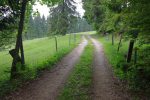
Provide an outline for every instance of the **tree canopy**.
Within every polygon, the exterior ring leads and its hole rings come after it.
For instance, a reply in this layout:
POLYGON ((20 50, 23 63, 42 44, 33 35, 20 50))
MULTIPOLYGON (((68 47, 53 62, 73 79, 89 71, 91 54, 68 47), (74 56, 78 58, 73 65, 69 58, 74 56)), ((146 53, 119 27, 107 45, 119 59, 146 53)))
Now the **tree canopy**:
POLYGON ((84 0, 84 8, 86 12, 85 13, 85 18, 87 18, 90 23, 93 24, 94 28, 99 32, 110 32, 114 31, 119 32, 124 31, 128 34, 126 35, 132 35, 130 34, 132 30, 140 32, 139 33, 139 37, 144 37, 146 38, 142 38, 147 41, 148 39, 149 38, 144 36, 147 36, 150 32, 150 30, 148 26, 150 25, 150 11, 149 13, 150 5, 149 0, 127 0, 129 1, 121 0, 92 0, 84 0))

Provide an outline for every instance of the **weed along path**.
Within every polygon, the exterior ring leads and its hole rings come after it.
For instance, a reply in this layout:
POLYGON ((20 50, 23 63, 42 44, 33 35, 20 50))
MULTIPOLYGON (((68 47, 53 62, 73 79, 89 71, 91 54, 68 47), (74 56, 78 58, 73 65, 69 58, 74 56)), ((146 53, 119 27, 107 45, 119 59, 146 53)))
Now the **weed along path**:
POLYGON ((14 93, 10 96, 5 99, 7 100, 56 100, 57 95, 59 94, 59 89, 60 91, 68 77, 75 64, 76 64, 85 47, 87 44, 87 40, 85 39, 84 38, 83 42, 70 53, 67 55, 56 65, 57 67, 50 71, 47 71, 43 73, 43 75, 36 80, 14 93))
POLYGON ((95 48, 94 57, 94 62, 93 67, 94 65, 93 72, 93 100, 130 100, 126 94, 127 93, 124 93, 119 85, 113 76, 113 74, 112 70, 109 65, 104 55, 104 53, 103 49, 102 44, 101 44, 96 40, 90 37, 92 41, 95 48))

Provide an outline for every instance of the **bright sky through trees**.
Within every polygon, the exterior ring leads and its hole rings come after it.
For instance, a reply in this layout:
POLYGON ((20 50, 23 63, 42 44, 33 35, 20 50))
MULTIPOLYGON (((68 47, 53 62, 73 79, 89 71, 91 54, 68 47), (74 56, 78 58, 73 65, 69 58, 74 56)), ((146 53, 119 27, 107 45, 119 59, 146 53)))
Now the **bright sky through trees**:
MULTIPOLYGON (((48 5, 42 5, 38 2, 35 3, 37 4, 33 6, 33 11, 37 11, 38 10, 42 17, 44 15, 46 18, 49 14, 49 10, 50 11, 48 7, 46 6, 48 5)), ((76 10, 80 13, 81 16, 83 16, 85 11, 84 10, 82 6, 83 6, 82 0, 73 0, 77 3, 75 4, 77 8, 76 10)))

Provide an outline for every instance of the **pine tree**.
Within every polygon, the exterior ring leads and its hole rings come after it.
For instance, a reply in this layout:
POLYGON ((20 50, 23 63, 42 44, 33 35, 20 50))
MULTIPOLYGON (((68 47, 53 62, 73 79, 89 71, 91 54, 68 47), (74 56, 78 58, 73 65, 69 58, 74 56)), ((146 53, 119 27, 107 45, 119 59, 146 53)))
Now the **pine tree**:
POLYGON ((50 19, 51 20, 49 24, 50 24, 50 29, 51 29, 49 33, 52 34, 50 33, 55 34, 60 34, 64 35, 66 34, 69 27, 72 19, 76 14, 77 13, 76 10, 76 6, 72 3, 76 3, 72 0, 63 0, 63 2, 57 5, 59 6, 52 8, 51 12, 50 19))

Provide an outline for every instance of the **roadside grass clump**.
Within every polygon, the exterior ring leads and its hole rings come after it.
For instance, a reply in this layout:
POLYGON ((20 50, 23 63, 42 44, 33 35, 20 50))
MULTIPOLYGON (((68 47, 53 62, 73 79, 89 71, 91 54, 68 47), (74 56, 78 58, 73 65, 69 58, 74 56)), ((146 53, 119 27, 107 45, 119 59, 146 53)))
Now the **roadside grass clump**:
MULTIPOLYGON (((81 40, 81 35, 76 34, 76 45, 74 42, 72 37, 71 45, 69 47, 69 35, 58 37, 58 50, 56 53, 55 43, 55 41, 52 37, 52 39, 47 38, 43 38, 31 40, 24 41, 25 57, 26 64, 24 70, 17 69, 19 70, 19 79, 15 80, 10 80, 10 73, 11 61, 12 59, 9 54, 8 56, 8 51, 4 51, 0 52, 0 58, 4 58, 2 59, 0 59, 0 70, 1 74, 0 79, 0 98, 4 96, 6 94, 17 89, 17 88, 21 86, 28 81, 32 80, 36 78, 41 74, 42 70, 48 70, 52 69, 55 64, 59 61, 60 61, 62 57, 63 57, 73 49, 81 40), (3 60, 6 59, 8 60, 3 60)), ((19 69, 19 64, 18 67, 19 69)))
POLYGON ((93 51, 93 47, 90 43, 85 49, 82 55, 81 56, 79 63, 76 65, 71 75, 70 75, 68 80, 65 86, 60 94, 58 98, 58 100, 90 100, 91 97, 90 92, 91 87, 92 83, 92 67, 93 51))

